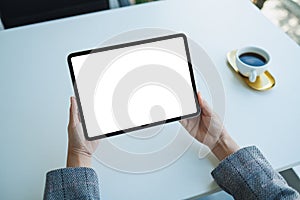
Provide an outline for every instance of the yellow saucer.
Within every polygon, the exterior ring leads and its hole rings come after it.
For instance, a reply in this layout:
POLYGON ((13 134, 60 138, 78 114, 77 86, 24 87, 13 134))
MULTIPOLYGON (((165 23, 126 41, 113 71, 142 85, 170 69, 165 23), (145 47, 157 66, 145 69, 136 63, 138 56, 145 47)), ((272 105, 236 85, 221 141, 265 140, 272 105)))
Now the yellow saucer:
POLYGON ((272 88, 275 84, 275 80, 273 76, 271 75, 269 71, 265 71, 264 73, 257 77, 256 81, 252 83, 252 82, 249 81, 248 77, 246 77, 239 73, 238 69, 236 65, 236 51, 238 50, 234 50, 232 51, 227 53, 227 60, 229 64, 235 71, 236 72, 242 76, 247 85, 253 89, 261 91, 267 90, 272 88))

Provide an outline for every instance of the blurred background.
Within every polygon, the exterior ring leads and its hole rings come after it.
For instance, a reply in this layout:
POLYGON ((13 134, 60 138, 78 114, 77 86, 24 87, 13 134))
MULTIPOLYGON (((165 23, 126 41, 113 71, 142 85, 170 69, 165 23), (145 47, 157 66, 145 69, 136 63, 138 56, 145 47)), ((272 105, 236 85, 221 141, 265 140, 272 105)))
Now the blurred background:
MULTIPOLYGON (((145 3, 156 0, 78 0, 74 1, 68 0, 63 1, 57 0, 48 1, 30 0, 25 1, 21 0, 0 0, 0 30, 45 21, 71 16, 103 10, 117 8, 137 4, 145 3)), ((300 44, 300 0, 251 0, 271 22, 280 28, 293 39, 296 43, 300 44)))
MULTIPOLYGON (((0 3, 0 26, 0 30, 44 21, 92 12, 101 10, 117 8, 137 4, 145 3, 156 0, 75 0, 77 1, 67 0, 62 1, 58 0, 47 1, 31 0, 24 1, 22 0, 1 0, 0 3)), ((296 43, 300 44, 300 0, 251 0, 269 20, 290 36, 296 43)))
MULTIPOLYGON (((252 0, 253 4, 255 4, 268 19, 277 26, 279 27, 286 33, 296 42, 300 45, 300 0, 252 0)), ((148 2, 152 1, 150 0, 130 0, 131 5, 132 4, 136 4, 148 2)))
POLYGON ((254 0, 254 4, 255 2, 261 10, 264 15, 273 23, 277 26, 279 27, 286 33, 296 42, 300 45, 300 0, 270 0, 264 1, 254 0))

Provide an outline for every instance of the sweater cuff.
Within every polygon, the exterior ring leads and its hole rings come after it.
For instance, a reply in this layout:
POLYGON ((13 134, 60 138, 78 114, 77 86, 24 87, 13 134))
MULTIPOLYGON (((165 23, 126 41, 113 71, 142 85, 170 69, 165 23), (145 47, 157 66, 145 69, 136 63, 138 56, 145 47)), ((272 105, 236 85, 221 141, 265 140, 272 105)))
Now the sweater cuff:
POLYGON ((262 190, 264 186, 268 187, 266 183, 274 178, 281 181, 285 182, 283 178, 277 175, 276 171, 273 170, 271 166, 264 157, 257 147, 253 146, 243 148, 231 155, 224 159, 211 173, 213 177, 217 183, 222 189, 238 198, 242 198, 245 194, 251 199, 256 199, 257 196, 257 192, 262 190))
POLYGON ((66 199, 99 199, 99 187, 97 175, 93 169, 89 168, 81 167, 75 168, 64 168, 51 171, 47 173, 46 178, 46 184, 45 188, 44 199, 57 199, 61 198, 66 199))

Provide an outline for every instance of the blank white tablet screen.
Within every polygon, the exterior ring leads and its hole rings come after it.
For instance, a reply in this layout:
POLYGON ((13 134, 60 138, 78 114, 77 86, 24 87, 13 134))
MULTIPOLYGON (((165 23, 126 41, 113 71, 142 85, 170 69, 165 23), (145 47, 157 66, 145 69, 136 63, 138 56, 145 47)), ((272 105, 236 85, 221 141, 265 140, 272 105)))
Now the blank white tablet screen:
POLYGON ((166 37, 123 45, 94 50, 88 52, 74 53, 69 56, 76 83, 86 130, 88 138, 92 138, 103 135, 109 136, 117 133, 131 131, 144 125, 163 124, 166 120, 170 121, 185 116, 198 115, 199 109, 195 99, 195 86, 193 82, 193 75, 191 67, 188 62, 189 58, 187 44, 184 37, 180 34, 176 36, 166 37))

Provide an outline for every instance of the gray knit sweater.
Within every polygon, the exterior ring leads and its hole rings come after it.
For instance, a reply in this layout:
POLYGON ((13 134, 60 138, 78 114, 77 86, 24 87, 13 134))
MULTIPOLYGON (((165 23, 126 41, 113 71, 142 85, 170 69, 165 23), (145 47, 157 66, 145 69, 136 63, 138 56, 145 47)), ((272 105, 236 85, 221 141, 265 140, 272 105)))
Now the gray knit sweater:
MULTIPOLYGON (((266 199, 275 200, 281 199, 288 200, 300 199, 299 194, 294 189, 290 188, 280 174, 275 171, 256 147, 250 146, 239 150, 222 161, 212 173, 214 179, 221 188, 230 194, 236 199, 249 200, 262 200, 266 199)), ((47 173, 46 183, 44 195, 44 199, 49 200, 63 199, 78 200, 82 200, 86 199, 93 200, 100 199, 98 179, 94 170, 90 168, 64 168, 56 170, 47 173)))

